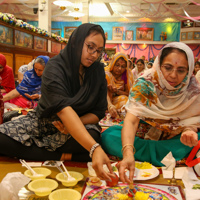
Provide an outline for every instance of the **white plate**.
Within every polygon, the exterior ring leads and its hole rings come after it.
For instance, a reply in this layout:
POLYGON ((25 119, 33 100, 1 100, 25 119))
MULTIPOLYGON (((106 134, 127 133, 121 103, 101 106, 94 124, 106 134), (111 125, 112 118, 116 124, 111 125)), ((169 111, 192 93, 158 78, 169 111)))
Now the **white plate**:
MULTIPOLYGON (((135 168, 135 171, 133 180, 147 180, 152 179, 158 176, 159 175, 159 171, 156 167, 152 165, 152 168, 150 169, 141 169, 135 168), (152 174, 146 177, 142 176, 146 173, 149 173, 152 174)), ((113 171, 118 175, 119 177, 119 175, 118 171, 113 171)), ((126 175, 129 176, 129 171, 128 172, 127 170, 126 175)), ((114 166, 118 163, 113 163, 112 166, 114 166)), ((135 161, 135 163, 143 163, 141 162, 135 161)))

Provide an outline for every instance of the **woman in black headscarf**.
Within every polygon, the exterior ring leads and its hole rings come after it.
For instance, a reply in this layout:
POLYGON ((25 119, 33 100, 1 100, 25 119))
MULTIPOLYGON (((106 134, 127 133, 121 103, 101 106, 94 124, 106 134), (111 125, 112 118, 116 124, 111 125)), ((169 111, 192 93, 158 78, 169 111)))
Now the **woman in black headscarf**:
POLYGON ((43 73, 41 90, 42 96, 35 111, 30 112, 25 116, 0 126, 0 153, 21 158, 35 160, 67 160, 86 161, 90 160, 89 155, 92 159, 94 167, 100 177, 108 179, 108 175, 103 171, 102 164, 107 164, 111 172, 112 170, 109 160, 99 144, 100 140, 100 128, 97 124, 100 119, 104 117, 107 106, 107 102, 106 98, 107 92, 107 86, 104 69, 104 65, 99 61, 105 45, 105 37, 103 29, 98 25, 86 23, 81 25, 73 32, 65 49, 58 55, 49 60, 43 73))

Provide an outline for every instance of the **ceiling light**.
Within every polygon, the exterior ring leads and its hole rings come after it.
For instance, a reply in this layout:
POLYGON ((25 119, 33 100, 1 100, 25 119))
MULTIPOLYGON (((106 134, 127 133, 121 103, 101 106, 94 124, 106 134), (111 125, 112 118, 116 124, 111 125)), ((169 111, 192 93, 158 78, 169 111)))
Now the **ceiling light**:
POLYGON ((61 10, 65 10, 67 8, 65 7, 72 6, 72 3, 68 1, 64 0, 59 0, 55 1, 52 3, 60 7, 61 10))
POLYGON ((75 11, 74 12, 70 12, 69 15, 70 16, 74 17, 75 20, 78 20, 79 18, 84 16, 84 13, 79 12, 79 8, 74 8, 75 11))

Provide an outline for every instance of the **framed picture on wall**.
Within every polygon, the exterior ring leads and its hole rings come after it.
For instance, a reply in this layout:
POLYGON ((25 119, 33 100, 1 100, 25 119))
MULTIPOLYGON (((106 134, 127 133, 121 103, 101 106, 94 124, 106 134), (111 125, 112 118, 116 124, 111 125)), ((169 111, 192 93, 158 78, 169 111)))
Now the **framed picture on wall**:
POLYGON ((52 27, 51 32, 59 36, 61 36, 61 29, 53 28, 52 27))
POLYGON ((136 40, 152 41, 153 41, 154 29, 155 28, 136 28, 136 40))
POLYGON ((193 38, 194 32, 187 32, 187 40, 192 40, 193 38))
POLYGON ((195 27, 200 27, 200 22, 195 22, 195 27))
POLYGON ((113 27, 112 32, 112 40, 123 40, 123 27, 113 27))
POLYGON ((42 50, 43 51, 47 51, 47 39, 42 38, 37 36, 34 36, 34 49, 42 50))
POLYGON ((181 40, 186 40, 187 38, 187 33, 185 32, 181 32, 181 40))
POLYGON ((5 26, 0 25, 0 43, 9 44, 13 44, 13 29, 11 28, 9 28, 5 26))
POLYGON ((125 40, 133 40, 133 31, 129 30, 126 30, 125 33, 125 40))
POLYGON ((30 48, 34 47, 33 46, 33 37, 32 35, 21 31, 15 30, 15 45, 18 46, 30 48))
POLYGON ((183 28, 187 28, 192 27, 194 26, 194 22, 190 20, 183 20, 181 24, 182 29, 183 28))
POLYGON ((196 40, 200 40, 200 32, 194 32, 194 39, 196 40))
POLYGON ((61 50, 61 43, 53 42, 52 40, 51 46, 51 50, 54 54, 55 53, 59 54, 61 50))
POLYGON ((77 27, 64 27, 64 36, 66 39, 70 39, 69 38, 73 32, 77 27))

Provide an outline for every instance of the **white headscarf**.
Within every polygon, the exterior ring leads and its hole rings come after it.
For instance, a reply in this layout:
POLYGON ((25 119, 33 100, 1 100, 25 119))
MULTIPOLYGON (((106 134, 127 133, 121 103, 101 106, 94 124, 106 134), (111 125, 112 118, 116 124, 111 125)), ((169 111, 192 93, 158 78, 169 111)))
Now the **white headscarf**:
POLYGON ((149 131, 149 138, 157 140, 160 137, 161 131, 167 132, 170 136, 168 138, 172 137, 181 132, 186 127, 200 127, 200 85, 197 81, 193 75, 194 65, 194 56, 192 51, 186 44, 179 42, 174 42, 166 45, 163 49, 168 47, 172 47, 176 48, 181 49, 185 52, 187 56, 189 69, 188 73, 182 82, 178 86, 174 87, 169 84, 164 77, 160 69, 160 57, 162 53, 162 49, 158 54, 152 68, 148 70, 139 78, 137 80, 135 84, 130 91, 129 100, 125 106, 127 111, 150 124, 154 127, 156 127, 149 131), (160 130, 159 134, 156 129, 160 130), (156 135, 152 133, 156 131, 156 135))

